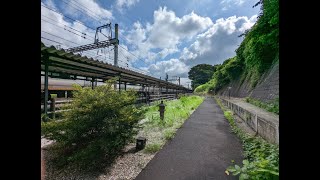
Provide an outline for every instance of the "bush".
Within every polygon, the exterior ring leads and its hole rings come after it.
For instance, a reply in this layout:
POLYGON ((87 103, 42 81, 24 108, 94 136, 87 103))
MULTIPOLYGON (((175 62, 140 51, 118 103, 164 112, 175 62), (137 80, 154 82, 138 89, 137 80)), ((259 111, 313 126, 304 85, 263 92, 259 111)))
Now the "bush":
POLYGON ((119 92, 112 89, 113 83, 109 82, 105 85, 99 86, 92 90, 91 88, 82 88, 79 86, 75 86, 74 98, 71 104, 71 110, 64 113, 65 120, 57 122, 58 121, 53 121, 46 123, 42 123, 42 135, 49 139, 56 141, 59 148, 58 155, 58 161, 64 165, 71 163, 80 167, 95 167, 108 158, 115 157, 119 152, 138 132, 138 121, 143 118, 142 116, 144 112, 133 105, 136 100, 136 93, 132 90, 119 92))

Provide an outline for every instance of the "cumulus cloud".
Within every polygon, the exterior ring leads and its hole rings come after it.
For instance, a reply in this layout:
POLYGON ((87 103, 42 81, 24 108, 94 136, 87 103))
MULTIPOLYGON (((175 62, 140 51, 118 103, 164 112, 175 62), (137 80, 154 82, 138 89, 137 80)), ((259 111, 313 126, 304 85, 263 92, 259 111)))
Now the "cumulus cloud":
POLYGON ((172 59, 165 61, 161 61, 151 65, 147 68, 146 69, 148 72, 157 77, 162 77, 162 79, 164 78, 166 73, 171 77, 174 76, 182 77, 186 77, 188 72, 189 68, 186 64, 181 61, 177 59, 172 59))
POLYGON ((153 49, 160 49, 160 52, 155 57, 165 58, 167 55, 178 52, 177 46, 185 39, 189 39, 193 37, 197 34, 202 32, 209 28, 213 23, 210 18, 206 17, 202 17, 193 12, 181 17, 177 17, 173 11, 169 10, 165 7, 159 7, 159 9, 154 12, 153 24, 147 23, 145 27, 139 22, 134 23, 132 30, 128 32, 127 38, 132 45, 136 48, 139 53, 139 57, 146 58, 149 52, 153 49))
POLYGON ((188 48, 184 48, 179 59, 188 64, 186 65, 193 66, 197 64, 205 63, 215 65, 213 64, 221 63, 225 60, 234 56, 235 56, 235 52, 234 52, 243 39, 237 36, 241 34, 246 30, 251 28, 254 24, 257 18, 256 14, 250 18, 244 16, 240 17, 232 16, 226 19, 222 18, 218 19, 207 31, 198 35, 194 43, 191 44, 188 48))
POLYGON ((123 8, 126 8, 124 7, 128 8, 134 5, 140 1, 141 0, 116 0, 115 5, 116 3, 116 7, 119 11, 123 11, 123 8))
POLYGON ((149 29, 150 35, 148 40, 152 45, 153 47, 160 48, 171 48, 177 45, 182 39, 196 35, 196 34, 205 30, 212 25, 211 19, 207 17, 202 17, 198 15, 193 12, 180 18, 176 16, 174 12, 169 10, 165 7, 161 7, 154 12, 154 24, 149 29))
POLYGON ((98 4, 94 1, 90 0, 77 0, 77 2, 71 1, 67 1, 63 9, 64 13, 78 18, 83 21, 89 21, 94 22, 98 21, 104 24, 107 21, 111 21, 109 20, 113 19, 112 11, 104 8, 98 4))
POLYGON ((150 59, 146 62, 155 62, 151 60, 160 60, 173 53, 180 52, 180 56, 178 59, 174 59, 159 61, 153 64, 144 67, 144 70, 157 77, 164 77, 167 72, 171 76, 179 76, 183 78, 187 78, 187 74, 191 67, 195 65, 204 63, 213 65, 216 64, 221 63, 225 60, 234 56, 236 49, 243 39, 237 36, 241 34, 252 27, 257 20, 257 16, 255 15, 250 18, 245 16, 239 17, 233 16, 226 18, 222 18, 218 19, 213 23, 210 18, 201 17, 193 12, 180 18, 176 16, 174 12, 161 7, 154 12, 154 24, 147 23, 145 27, 139 22, 135 23, 132 30, 128 33, 127 37, 137 50, 133 51, 140 57, 150 59), (180 43, 190 39, 195 41, 187 47, 179 47, 180 43), (149 56, 151 52, 153 56, 149 56))

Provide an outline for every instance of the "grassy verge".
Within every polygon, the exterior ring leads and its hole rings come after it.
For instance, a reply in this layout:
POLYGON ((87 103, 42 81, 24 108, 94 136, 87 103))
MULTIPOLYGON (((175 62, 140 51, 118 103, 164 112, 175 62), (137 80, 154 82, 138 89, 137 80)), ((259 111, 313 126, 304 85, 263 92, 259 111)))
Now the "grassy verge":
POLYGON ((264 180, 279 179, 279 147, 276 145, 267 142, 259 137, 255 137, 251 136, 239 128, 237 126, 233 117, 233 113, 225 108, 224 107, 219 99, 215 97, 216 101, 224 112, 226 119, 228 120, 233 132, 240 138, 243 144, 244 155, 245 159, 243 160, 242 165, 237 165, 231 166, 227 168, 226 173, 232 172, 233 176, 239 175, 239 179, 242 180, 250 179, 251 180, 262 179, 264 180))
POLYGON ((266 110, 270 112, 272 112, 279 115, 279 98, 277 98, 273 101, 269 103, 265 103, 258 100, 254 99, 250 97, 248 97, 244 100, 249 103, 259 107, 266 110))
POLYGON ((190 115, 203 101, 203 97, 195 96, 184 96, 179 99, 171 101, 164 101, 165 107, 165 113, 163 122, 160 117, 158 109, 159 109, 158 104, 151 106, 145 107, 147 111, 146 114, 146 118, 142 122, 142 128, 139 133, 139 136, 143 136, 147 138, 147 142, 146 146, 144 150, 145 153, 154 153, 160 150, 167 140, 172 139, 175 135, 176 131, 181 127, 184 122, 190 115))

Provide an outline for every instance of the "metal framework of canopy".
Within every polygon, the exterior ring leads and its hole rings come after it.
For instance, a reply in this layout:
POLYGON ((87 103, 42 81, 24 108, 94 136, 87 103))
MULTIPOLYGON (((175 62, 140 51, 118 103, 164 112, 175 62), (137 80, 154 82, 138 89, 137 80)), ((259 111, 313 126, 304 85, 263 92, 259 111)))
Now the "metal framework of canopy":
MULTIPOLYGON (((45 77, 45 82, 44 86, 45 94, 45 98, 44 107, 47 107, 48 99, 48 77, 54 78, 69 79, 73 79, 90 80, 92 83, 92 89, 94 86, 94 82, 104 82, 109 79, 116 77, 118 77, 119 89, 120 91, 120 84, 124 84, 125 89, 126 91, 126 85, 140 85, 142 86, 163 88, 176 90, 176 92, 182 93, 191 92, 191 90, 187 88, 180 85, 175 84, 143 74, 132 71, 121 67, 117 67, 110 64, 99 61, 89 57, 83 56, 62 50, 57 49, 53 46, 49 47, 45 45, 41 41, 41 70, 45 73, 40 75, 45 77)), ((45 108, 45 112, 47 115, 47 108, 45 108)))

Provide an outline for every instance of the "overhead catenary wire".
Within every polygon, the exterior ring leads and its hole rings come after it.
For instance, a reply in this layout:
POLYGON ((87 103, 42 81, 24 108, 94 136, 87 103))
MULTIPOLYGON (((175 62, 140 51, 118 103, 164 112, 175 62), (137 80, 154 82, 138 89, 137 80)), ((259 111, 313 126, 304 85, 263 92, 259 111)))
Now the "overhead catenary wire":
POLYGON ((57 25, 48 21, 44 19, 40 19, 45 22, 53 25, 63 29, 73 34, 81 37, 85 39, 88 39, 84 36, 86 35, 75 33, 77 32, 73 32, 69 30, 64 27, 57 25))
POLYGON ((70 42, 74 44, 81 45, 79 44, 74 42, 61 37, 50 33, 45 31, 40 30, 42 31, 41 32, 45 33, 50 35, 64 40, 70 42))
POLYGON ((48 7, 45 5, 42 4, 40 5, 46 8, 59 14, 62 15, 62 16, 74 21, 75 21, 85 26, 86 27, 95 31, 95 29, 91 27, 86 25, 82 22, 78 20, 76 20, 61 13, 56 10, 53 9, 48 7))
POLYGON ((49 39, 45 37, 42 36, 40 37, 49 41, 57 43, 61 45, 64 45, 62 43, 49 39))
POLYGON ((71 29, 84 35, 88 36, 92 38, 93 38, 95 37, 91 36, 84 32, 82 32, 74 28, 60 22, 58 22, 58 21, 51 18, 42 14, 41 16, 45 17, 46 18, 51 20, 52 21, 56 22, 58 24, 62 25, 67 28, 71 29))
POLYGON ((98 23, 101 23, 100 20, 95 17, 88 15, 90 14, 83 11, 82 10, 84 9, 80 8, 80 9, 75 7, 75 6, 72 2, 71 4, 72 1, 67 2, 64 0, 62 0, 62 2, 77 10, 82 13, 98 21, 98 23))
POLYGON ((79 8, 79 5, 81 9, 81 7, 85 9, 86 9, 91 12, 94 16, 98 17, 99 19, 103 21, 103 17, 99 16, 101 15, 95 14, 97 13, 93 11, 88 8, 80 3, 76 1, 71 1, 69 2, 73 2, 77 4, 79 8))
MULTIPOLYGON (((86 25, 80 21, 67 16, 61 13, 56 10, 46 6, 42 4, 40 5, 63 16, 64 17, 72 20, 78 22, 88 28, 92 30, 96 30, 86 25)), ((77 45, 81 45, 77 43, 76 43, 61 37, 48 32, 42 31, 40 32, 42 32, 50 35, 61 39, 77 45)), ((124 56, 125 60, 121 59, 119 59, 119 63, 120 62, 124 63, 129 69, 128 61, 127 57, 125 55, 121 54, 119 55, 124 56)), ((138 59, 136 60, 140 60, 137 56, 132 53, 124 48, 123 46, 119 45, 120 47, 132 55, 138 59)), ((58 42, 47 38, 46 37, 42 37, 42 38, 47 40, 53 42, 57 43, 61 45, 65 45, 63 44, 58 42)), ((54 24, 50 22, 43 19, 43 21, 47 21, 46 22, 51 24, 62 28, 63 27, 54 24)), ((89 54, 93 56, 95 56, 93 52, 81 52, 84 53, 89 54)), ((69 28, 80 33, 83 33, 75 29, 70 27, 65 27, 68 28, 69 28)), ((140 69, 138 69, 134 67, 129 67, 140 71, 147 72, 140 69)), ((108 56, 105 53, 105 59, 111 60, 112 62, 112 59, 106 57, 108 56)), ((97 59, 103 60, 100 55, 97 59)), ((79 36, 80 35, 73 32, 70 32, 72 33, 79 36)), ((46 18, 50 19, 54 21, 54 20, 50 18, 46 17, 46 18)), ((108 51, 108 52, 112 50, 112 49, 108 51)), ((56 21, 55 21, 55 22, 60 23, 56 21)), ((126 40, 128 41, 127 37, 126 40)), ((64 26, 66 26, 65 24, 64 26)))
MULTIPOLYGON (((90 57, 90 56, 94 59, 99 60, 105 62, 109 62, 107 63, 113 64, 113 60, 109 58, 105 59, 104 59, 100 57, 102 56, 98 57, 92 52, 85 51, 87 52, 83 52, 82 55, 85 56, 90 57)), ((120 67, 126 68, 130 70, 141 72, 147 73, 147 72, 142 70, 135 67, 131 67, 127 66, 127 63, 121 60, 119 60, 120 64, 119 62, 120 67)), ((49 41, 54 42, 58 44, 63 46, 67 47, 69 47, 60 42, 49 39, 50 38, 40 37, 42 38, 49 41)))
MULTIPOLYGON (((107 59, 102 59, 101 57, 97 57, 97 56, 94 52, 88 51, 81 53, 84 55, 89 55, 89 57, 92 56, 92 58, 97 59, 102 61, 106 61, 104 60, 108 59, 108 63, 109 61, 112 65, 113 63, 113 59, 112 59, 105 57, 107 59)), ((69 47, 60 42, 56 41, 53 40, 42 36, 40 37, 42 38, 49 41, 57 43, 60 45, 62 45, 68 48, 69 47)), ((108 52, 114 49, 112 47, 112 49, 108 51, 108 52)), ((65 38, 60 38, 63 39, 65 38)), ((122 62, 124 61, 119 61, 122 62)))

